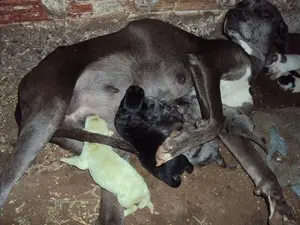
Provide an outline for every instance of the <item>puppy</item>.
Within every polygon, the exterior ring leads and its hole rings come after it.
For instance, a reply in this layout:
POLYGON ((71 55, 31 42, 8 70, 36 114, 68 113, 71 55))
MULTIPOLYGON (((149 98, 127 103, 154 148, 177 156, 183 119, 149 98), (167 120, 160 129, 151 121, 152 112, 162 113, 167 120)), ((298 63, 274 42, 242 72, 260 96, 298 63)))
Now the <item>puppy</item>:
POLYGON ((284 75, 280 76, 277 80, 277 82, 280 86, 281 89, 285 91, 289 91, 293 93, 299 93, 300 91, 300 78, 292 75, 293 74, 287 74, 289 75, 284 75))
MULTIPOLYGON (((62 158, 61 161, 78 168, 82 170, 88 170, 94 181, 101 187, 116 195, 120 204, 124 207, 124 215, 125 217, 135 212, 138 208, 141 209, 147 206, 153 214, 154 212, 154 207, 151 201, 149 189, 142 176, 125 160, 112 150, 112 147, 105 145, 94 143, 85 142, 81 155, 69 158, 62 158)), ((107 122, 95 115, 87 116, 85 123, 85 129, 94 133, 100 133, 111 137, 112 133, 107 127, 107 122)))
POLYGON ((266 75, 272 80, 278 79, 277 80, 277 82, 282 90, 286 91, 290 91, 292 93, 299 93, 300 91, 300 78, 299 74, 300 70, 300 55, 291 54, 287 54, 273 53, 275 54, 271 54, 268 58, 269 63, 266 67, 268 68, 268 71, 266 75))
MULTIPOLYGON (((196 120, 201 120, 201 118, 192 119, 193 103, 194 98, 189 100, 185 97, 176 101, 170 105, 162 103, 157 100, 149 98, 145 98, 143 89, 137 86, 131 86, 128 89, 122 101, 115 119, 115 125, 117 130, 122 137, 133 145, 139 153, 138 157, 146 169, 155 176, 162 179, 156 175, 155 170, 160 172, 166 170, 163 165, 167 165, 168 171, 182 171, 182 167, 187 163, 183 160, 178 163, 172 160, 161 166, 155 168, 154 155, 159 144, 176 129, 177 130, 182 128, 182 126, 192 126, 196 127, 196 120), (185 164, 180 165, 181 162, 185 164)), ((265 148, 264 139, 253 131, 254 127, 249 117, 242 111, 235 108, 224 105, 224 110, 225 120, 222 132, 236 134, 243 136, 251 140, 265 148)), ((185 156, 192 165, 196 165, 203 166, 215 162, 222 167, 226 167, 226 163, 219 150, 219 142, 215 140, 194 148, 175 158, 178 159, 185 156)))
POLYGON ((176 121, 182 121, 182 120, 179 114, 170 114, 167 109, 156 105, 154 101, 145 98, 145 94, 143 89, 137 86, 130 86, 127 90, 125 95, 121 102, 121 103, 115 117, 115 127, 120 136, 131 143, 139 153, 138 157, 143 167, 149 171, 150 173, 170 186, 176 188, 180 186, 181 182, 181 176, 186 171, 191 174, 193 170, 193 166, 184 155, 179 155, 162 166, 156 167, 155 154, 158 147, 164 140, 166 136, 157 126, 153 126, 153 124, 158 125, 165 131, 170 129, 170 126, 173 126, 176 121))
MULTIPOLYGON (((250 118, 245 111, 245 106, 243 109, 229 106, 223 105, 224 122, 224 126, 221 133, 230 134, 235 134, 239 136, 242 136, 252 141, 257 144, 266 151, 266 146, 264 137, 260 134, 254 131, 254 125, 250 118)), ((219 140, 214 140, 204 144, 199 147, 194 148, 187 151, 188 152, 183 153, 194 166, 197 165, 203 166, 208 164, 214 161, 221 167, 227 167, 226 163, 219 150, 219 140)), ((202 118, 200 117, 201 113, 200 109, 195 102, 197 100, 196 96, 191 93, 173 102, 170 106, 176 108, 180 114, 184 117, 186 126, 187 122, 185 121, 189 121, 188 124, 192 129, 198 125, 202 118)))

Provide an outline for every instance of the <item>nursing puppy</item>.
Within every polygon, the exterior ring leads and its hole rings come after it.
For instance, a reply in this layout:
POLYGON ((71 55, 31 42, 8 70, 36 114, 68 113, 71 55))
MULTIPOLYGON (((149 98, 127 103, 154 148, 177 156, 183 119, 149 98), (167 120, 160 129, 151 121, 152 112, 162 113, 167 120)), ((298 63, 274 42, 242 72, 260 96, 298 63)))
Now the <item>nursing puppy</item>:
MULTIPOLYGON (((156 168, 155 155, 158 147, 172 131, 180 129, 184 126, 197 126, 196 121, 201 121, 201 118, 190 119, 189 115, 192 111, 187 104, 191 104, 194 99, 190 99, 186 104, 180 103, 180 99, 169 106, 154 99, 145 98, 144 90, 137 86, 130 86, 127 90, 125 95, 122 100, 115 118, 115 126, 118 133, 127 141, 131 143, 138 152, 138 157, 143 166, 153 175, 162 180, 169 185, 173 187, 178 187, 181 182, 180 176, 185 170, 190 173, 192 170, 191 162, 194 166, 199 165, 203 166, 215 161, 220 167, 226 167, 225 161, 221 155, 219 149, 219 144, 217 140, 209 142, 190 150, 160 166, 156 168), (179 114, 179 112, 184 113, 184 115, 179 114)), ((225 120, 222 132, 240 135, 245 137, 253 141, 265 149, 265 144, 263 138, 255 133, 253 129, 254 125, 248 116, 242 111, 225 105, 224 110, 225 120)))
POLYGON ((162 166, 156 167, 155 154, 159 145, 165 140, 166 136, 162 131, 163 129, 166 133, 177 121, 182 121, 182 119, 178 113, 170 113, 166 107, 161 107, 149 99, 145 99, 145 95, 144 90, 137 86, 130 86, 127 90, 125 95, 121 102, 121 103, 115 117, 115 126, 118 133, 122 137, 127 141, 129 141, 138 152, 137 156, 143 167, 149 171, 154 176, 163 181, 171 187, 176 188, 180 186, 181 182, 181 175, 186 171, 191 174, 193 170, 193 166, 184 155, 180 155, 169 161, 162 166), (152 126, 151 127, 151 123, 156 125, 152 126), (153 109, 159 107, 161 109, 153 109))
MULTIPOLYGON (((81 155, 68 158, 62 158, 59 160, 70 165, 75 166, 81 170, 88 170, 95 183, 117 196, 119 202, 124 208, 124 215, 125 217, 133 213, 138 209, 148 207, 153 214, 154 212, 154 207, 151 201, 150 193, 147 185, 142 176, 125 160, 112 150, 112 147, 106 145, 94 143, 85 142, 81 155)), ((100 133, 104 135, 111 136, 112 134, 107 127, 107 123, 96 115, 92 115, 87 117, 85 124, 85 129, 91 132, 100 133)))

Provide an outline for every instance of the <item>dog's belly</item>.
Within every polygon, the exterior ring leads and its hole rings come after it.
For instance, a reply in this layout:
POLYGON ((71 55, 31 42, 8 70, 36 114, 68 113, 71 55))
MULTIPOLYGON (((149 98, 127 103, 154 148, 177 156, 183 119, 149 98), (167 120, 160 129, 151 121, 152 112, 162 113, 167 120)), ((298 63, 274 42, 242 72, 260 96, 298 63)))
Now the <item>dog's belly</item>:
POLYGON ((128 86, 132 83, 132 76, 130 68, 132 59, 123 55, 111 55, 88 66, 86 70, 82 73, 77 82, 73 94, 68 110, 65 122, 72 125, 76 124, 82 126, 87 115, 95 114, 100 116, 108 123, 109 129, 114 129, 113 123, 115 114, 128 86))
POLYGON ((155 56, 156 60, 139 57, 127 54, 118 53, 106 57, 93 63, 86 68, 80 76, 76 84, 70 104, 66 115, 65 123, 71 125, 78 127, 83 127, 84 121, 87 115, 95 114, 106 120, 110 129, 114 130, 113 121, 120 103, 128 87, 133 84, 138 85, 145 90, 145 95, 166 101, 170 101, 183 96, 192 88, 192 82, 187 82, 181 86, 175 84, 175 74, 188 69, 176 59, 174 61, 170 60, 161 64, 160 55, 155 56), (138 65, 144 65, 139 67, 138 65))
POLYGON ((249 83, 249 79, 251 75, 251 69, 247 67, 245 75, 243 76, 238 80, 221 80, 220 85, 220 89, 221 93, 222 103, 232 107, 241 107, 244 103, 248 103, 253 104, 253 100, 251 95, 249 91, 250 86, 249 83))

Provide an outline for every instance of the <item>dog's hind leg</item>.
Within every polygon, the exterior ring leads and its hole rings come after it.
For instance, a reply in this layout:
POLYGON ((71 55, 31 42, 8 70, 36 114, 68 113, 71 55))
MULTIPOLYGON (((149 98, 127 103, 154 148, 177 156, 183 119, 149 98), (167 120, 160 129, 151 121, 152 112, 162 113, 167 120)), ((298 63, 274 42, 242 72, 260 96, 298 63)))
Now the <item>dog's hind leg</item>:
POLYGON ((100 203, 99 216, 97 222, 96 220, 96 225, 123 225, 124 223, 124 209, 119 203, 116 196, 113 194, 102 188, 101 189, 101 199, 100 203))
POLYGON ((293 218, 290 207, 287 204, 283 196, 281 188, 275 175, 267 166, 259 154, 253 147, 248 139, 240 136, 229 134, 222 133, 219 135, 220 141, 221 140, 243 168, 253 181, 256 187, 254 191, 255 194, 264 197, 268 204, 269 208, 269 225, 289 225, 293 224, 293 218))
POLYGON ((67 150, 75 154, 80 154, 82 150, 83 146, 83 142, 67 138, 59 137, 51 137, 53 138, 49 141, 52 143, 57 145, 62 148, 67 150))
POLYGON ((26 169, 30 166, 30 164, 36 157, 38 153, 50 139, 62 120, 62 108, 60 109, 56 104, 56 108, 54 107, 50 109, 44 110, 39 111, 38 113, 32 114, 24 121, 23 119, 21 122, 21 129, 18 137, 17 142, 13 151, 8 157, 6 162, 2 168, 0 176, 0 209, 4 204, 4 203, 7 198, 9 193, 13 187, 24 173, 26 169))

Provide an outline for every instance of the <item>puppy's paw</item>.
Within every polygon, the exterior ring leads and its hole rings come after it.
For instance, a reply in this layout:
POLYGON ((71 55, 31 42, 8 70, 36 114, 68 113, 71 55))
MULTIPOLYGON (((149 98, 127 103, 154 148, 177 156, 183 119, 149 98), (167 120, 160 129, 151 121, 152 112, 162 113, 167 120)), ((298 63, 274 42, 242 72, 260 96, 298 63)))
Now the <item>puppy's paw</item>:
POLYGON ((166 139, 158 149, 156 153, 156 165, 159 166, 176 157, 176 156, 180 154, 181 153, 178 153, 183 147, 187 140, 188 140, 189 134, 187 131, 182 130, 180 131, 176 131, 172 132, 170 136, 166 139))
POLYGON ((265 74, 272 80, 274 80, 278 78, 283 75, 287 71, 285 63, 287 60, 286 56, 282 54, 276 53, 268 57, 266 65, 267 69, 268 67, 268 72, 265 74))

